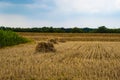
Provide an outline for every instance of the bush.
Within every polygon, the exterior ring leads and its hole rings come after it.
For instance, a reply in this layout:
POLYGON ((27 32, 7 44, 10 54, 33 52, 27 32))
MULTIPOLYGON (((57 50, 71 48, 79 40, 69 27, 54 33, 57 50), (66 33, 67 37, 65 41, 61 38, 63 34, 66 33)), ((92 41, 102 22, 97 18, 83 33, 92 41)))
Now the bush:
POLYGON ((0 30, 0 48, 7 46, 18 45, 16 44, 25 43, 29 41, 29 40, 20 36, 14 32, 10 31, 6 31, 0 30))
POLYGON ((55 52, 56 51, 54 47, 53 43, 45 42, 41 42, 37 44, 39 45, 36 46, 36 52, 55 52))

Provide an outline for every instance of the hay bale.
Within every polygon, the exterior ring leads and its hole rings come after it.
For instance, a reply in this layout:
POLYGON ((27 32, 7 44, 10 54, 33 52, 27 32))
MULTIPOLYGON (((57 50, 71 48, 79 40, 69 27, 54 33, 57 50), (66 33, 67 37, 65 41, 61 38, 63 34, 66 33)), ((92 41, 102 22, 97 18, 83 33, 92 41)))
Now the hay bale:
POLYGON ((57 50, 55 49, 53 44, 48 42, 42 42, 38 43, 38 45, 36 47, 36 52, 46 52, 44 53, 49 52, 55 52, 57 50))
POLYGON ((58 44, 57 39, 50 39, 48 42, 55 44, 58 44))

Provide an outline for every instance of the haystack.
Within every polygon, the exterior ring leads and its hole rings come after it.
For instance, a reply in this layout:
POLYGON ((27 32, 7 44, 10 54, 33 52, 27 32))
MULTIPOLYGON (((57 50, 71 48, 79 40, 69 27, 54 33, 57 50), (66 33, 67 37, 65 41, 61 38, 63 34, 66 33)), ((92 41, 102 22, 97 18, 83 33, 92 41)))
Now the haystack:
POLYGON ((55 49, 53 44, 48 42, 42 42, 38 43, 38 45, 36 47, 36 52, 46 52, 44 53, 49 52, 55 52, 57 50, 55 49))
POLYGON ((48 42, 55 44, 57 44, 57 42, 58 44, 57 39, 50 39, 48 42))

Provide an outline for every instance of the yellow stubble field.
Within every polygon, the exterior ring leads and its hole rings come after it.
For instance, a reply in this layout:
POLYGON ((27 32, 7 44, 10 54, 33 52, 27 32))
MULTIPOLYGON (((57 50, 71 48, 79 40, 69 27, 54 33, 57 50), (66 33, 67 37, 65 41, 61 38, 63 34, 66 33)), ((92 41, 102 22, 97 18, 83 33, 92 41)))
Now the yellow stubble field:
POLYGON ((33 42, 10 47, 8 47, 0 49, 0 80, 120 80, 120 34, 80 34, 54 33, 50 34, 46 33, 17 33, 25 37, 29 38, 33 40, 33 42), (66 40, 66 42, 65 43, 61 43, 55 44, 55 47, 57 51, 55 53, 49 52, 51 53, 40 53, 34 54, 35 52, 35 48, 38 42, 45 41, 52 38, 61 38, 66 40))

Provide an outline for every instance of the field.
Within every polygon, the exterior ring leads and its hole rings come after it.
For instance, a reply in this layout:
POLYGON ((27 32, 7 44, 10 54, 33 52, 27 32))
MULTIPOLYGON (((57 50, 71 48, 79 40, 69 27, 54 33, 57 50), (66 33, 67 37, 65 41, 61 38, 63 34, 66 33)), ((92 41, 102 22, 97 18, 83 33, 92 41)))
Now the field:
POLYGON ((30 33, 24 32, 26 33, 17 33, 23 36, 31 39, 37 41, 42 41, 47 40, 51 38, 60 38, 64 39, 68 41, 116 41, 114 42, 119 41, 120 41, 120 34, 116 34, 110 33, 106 34, 94 33, 79 33, 81 34, 77 33, 30 33))
POLYGON ((80 34, 54 33, 50 34, 44 33, 17 33, 23 36, 31 39, 35 41, 33 42, 19 45, 0 49, 0 80, 120 80, 120 34, 80 34), (35 48, 38 42, 45 41, 46 41, 51 38, 58 38, 66 40, 66 42, 65 43, 61 43, 55 44, 55 47, 57 51, 54 53, 40 53, 34 54, 35 52, 35 48))

